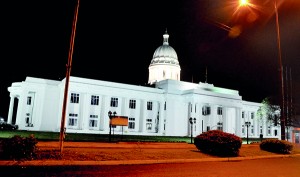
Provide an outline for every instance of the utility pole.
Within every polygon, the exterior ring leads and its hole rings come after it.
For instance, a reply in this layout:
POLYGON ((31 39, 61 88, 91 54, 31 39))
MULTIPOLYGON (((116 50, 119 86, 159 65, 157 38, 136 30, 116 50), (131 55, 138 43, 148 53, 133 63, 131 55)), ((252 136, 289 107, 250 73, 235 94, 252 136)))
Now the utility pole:
POLYGON ((62 114, 60 130, 60 139, 59 143, 60 147, 60 152, 62 155, 63 151, 63 143, 65 136, 65 123, 66 109, 68 97, 68 93, 69 81, 71 70, 73 53, 74 43, 76 28, 79 5, 79 1, 81 0, 77 0, 77 3, 75 11, 74 16, 72 27, 72 31, 71 35, 70 46, 68 56, 68 62, 66 66, 66 76, 64 94, 64 98, 63 103, 62 114))
POLYGON ((286 117, 285 114, 285 105, 284 100, 285 102, 284 93, 284 86, 283 75, 282 58, 281 50, 280 33, 279 20, 278 13, 277 0, 274 0, 274 5, 276 21, 277 42, 278 52, 279 71, 279 75, 280 85, 281 83, 279 98, 280 96, 281 110, 280 122, 281 130, 281 140, 285 140, 286 139, 285 132, 286 117))

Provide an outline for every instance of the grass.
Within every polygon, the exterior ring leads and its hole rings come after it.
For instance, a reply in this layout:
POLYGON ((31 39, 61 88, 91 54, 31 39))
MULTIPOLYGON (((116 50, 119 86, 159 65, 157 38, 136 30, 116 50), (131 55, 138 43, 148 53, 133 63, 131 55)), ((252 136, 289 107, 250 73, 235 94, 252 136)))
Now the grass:
MULTIPOLYGON (((149 136, 129 135, 112 135, 111 140, 114 141, 123 141, 127 142, 129 141, 138 142, 136 141, 145 142, 190 142, 190 137, 184 137, 162 136, 149 136)), ((29 137, 32 133, 34 136, 37 140, 48 141, 59 141, 60 133, 58 132, 51 132, 31 131, 27 131, 20 130, 16 131, 1 131, 0 138, 10 138, 14 136, 14 135, 18 135, 24 137, 29 137)), ((66 136, 65 141, 84 141, 101 142, 105 142, 109 141, 109 135, 107 134, 94 134, 74 133, 67 133, 66 136)))
MULTIPOLYGON (((112 137, 111 141, 115 141, 116 142, 120 141, 129 142, 184 142, 189 143, 191 142, 191 138, 187 136, 152 136, 130 135, 112 135, 112 137)), ((24 137, 29 137, 32 133, 37 140, 48 141, 59 141, 60 133, 58 132, 49 132, 37 131, 15 130, 13 131, 1 131, 0 136, 0 138, 10 138, 14 136, 14 135, 18 135, 24 137)), ((109 135, 107 134, 95 134, 75 133, 67 133, 66 136, 65 141, 84 141, 101 142, 105 142, 109 141, 109 135)), ((260 139, 256 138, 249 138, 248 141, 249 145, 252 142, 260 142, 260 139)), ((242 144, 246 144, 247 141, 246 138, 242 138, 242 144)))

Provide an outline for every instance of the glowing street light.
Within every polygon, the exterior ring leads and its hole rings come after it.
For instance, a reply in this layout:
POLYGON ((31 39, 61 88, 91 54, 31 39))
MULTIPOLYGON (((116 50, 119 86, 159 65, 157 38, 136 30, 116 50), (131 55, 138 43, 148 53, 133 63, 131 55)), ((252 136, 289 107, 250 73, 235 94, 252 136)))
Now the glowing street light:
POLYGON ((242 6, 248 6, 249 4, 248 0, 239 0, 239 5, 242 6))

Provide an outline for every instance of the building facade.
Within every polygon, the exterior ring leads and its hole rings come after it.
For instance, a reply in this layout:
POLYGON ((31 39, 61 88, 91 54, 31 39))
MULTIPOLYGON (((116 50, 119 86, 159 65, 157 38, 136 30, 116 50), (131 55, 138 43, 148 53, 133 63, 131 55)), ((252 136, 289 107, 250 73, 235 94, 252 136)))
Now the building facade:
MULTIPOLYGON (((76 77, 71 76, 69 81, 68 98, 65 119, 66 132, 81 133, 108 134, 110 129, 108 111, 116 112, 116 115, 124 116, 128 117, 128 126, 117 126, 114 130, 114 134, 143 135, 168 136, 195 136, 205 131, 218 129, 242 137, 246 137, 248 132, 249 137, 258 138, 262 133, 265 138, 280 138, 280 126, 274 126, 264 118, 258 118, 257 112, 261 104, 242 100, 237 90, 216 87, 212 84, 204 83, 192 83, 180 81, 180 68, 176 52, 168 43, 169 36, 166 32, 163 36, 163 45, 157 48, 154 54, 149 67, 149 78, 148 83, 153 85, 150 87, 133 85, 76 77), (194 124, 190 124, 190 117, 194 120, 194 124)), ((20 130, 48 131, 59 132, 62 116, 62 111, 64 96, 64 88, 66 79, 59 81, 40 78, 28 77, 24 81, 12 83, 8 90, 11 98, 8 116, 8 122, 18 124, 20 130)))

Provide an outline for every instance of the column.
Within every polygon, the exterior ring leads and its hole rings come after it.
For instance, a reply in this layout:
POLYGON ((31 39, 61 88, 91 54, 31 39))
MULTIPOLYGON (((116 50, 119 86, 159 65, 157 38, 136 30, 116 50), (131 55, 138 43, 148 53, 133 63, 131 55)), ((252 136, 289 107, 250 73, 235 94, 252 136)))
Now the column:
POLYGON ((14 107, 14 103, 15 97, 10 96, 10 102, 8 115, 7 119, 7 123, 10 123, 11 125, 12 121, 13 111, 14 107))
POLYGON ((235 133, 236 135, 241 137, 242 135, 242 119, 241 117, 242 113, 242 109, 237 107, 236 110, 236 129, 235 133))

